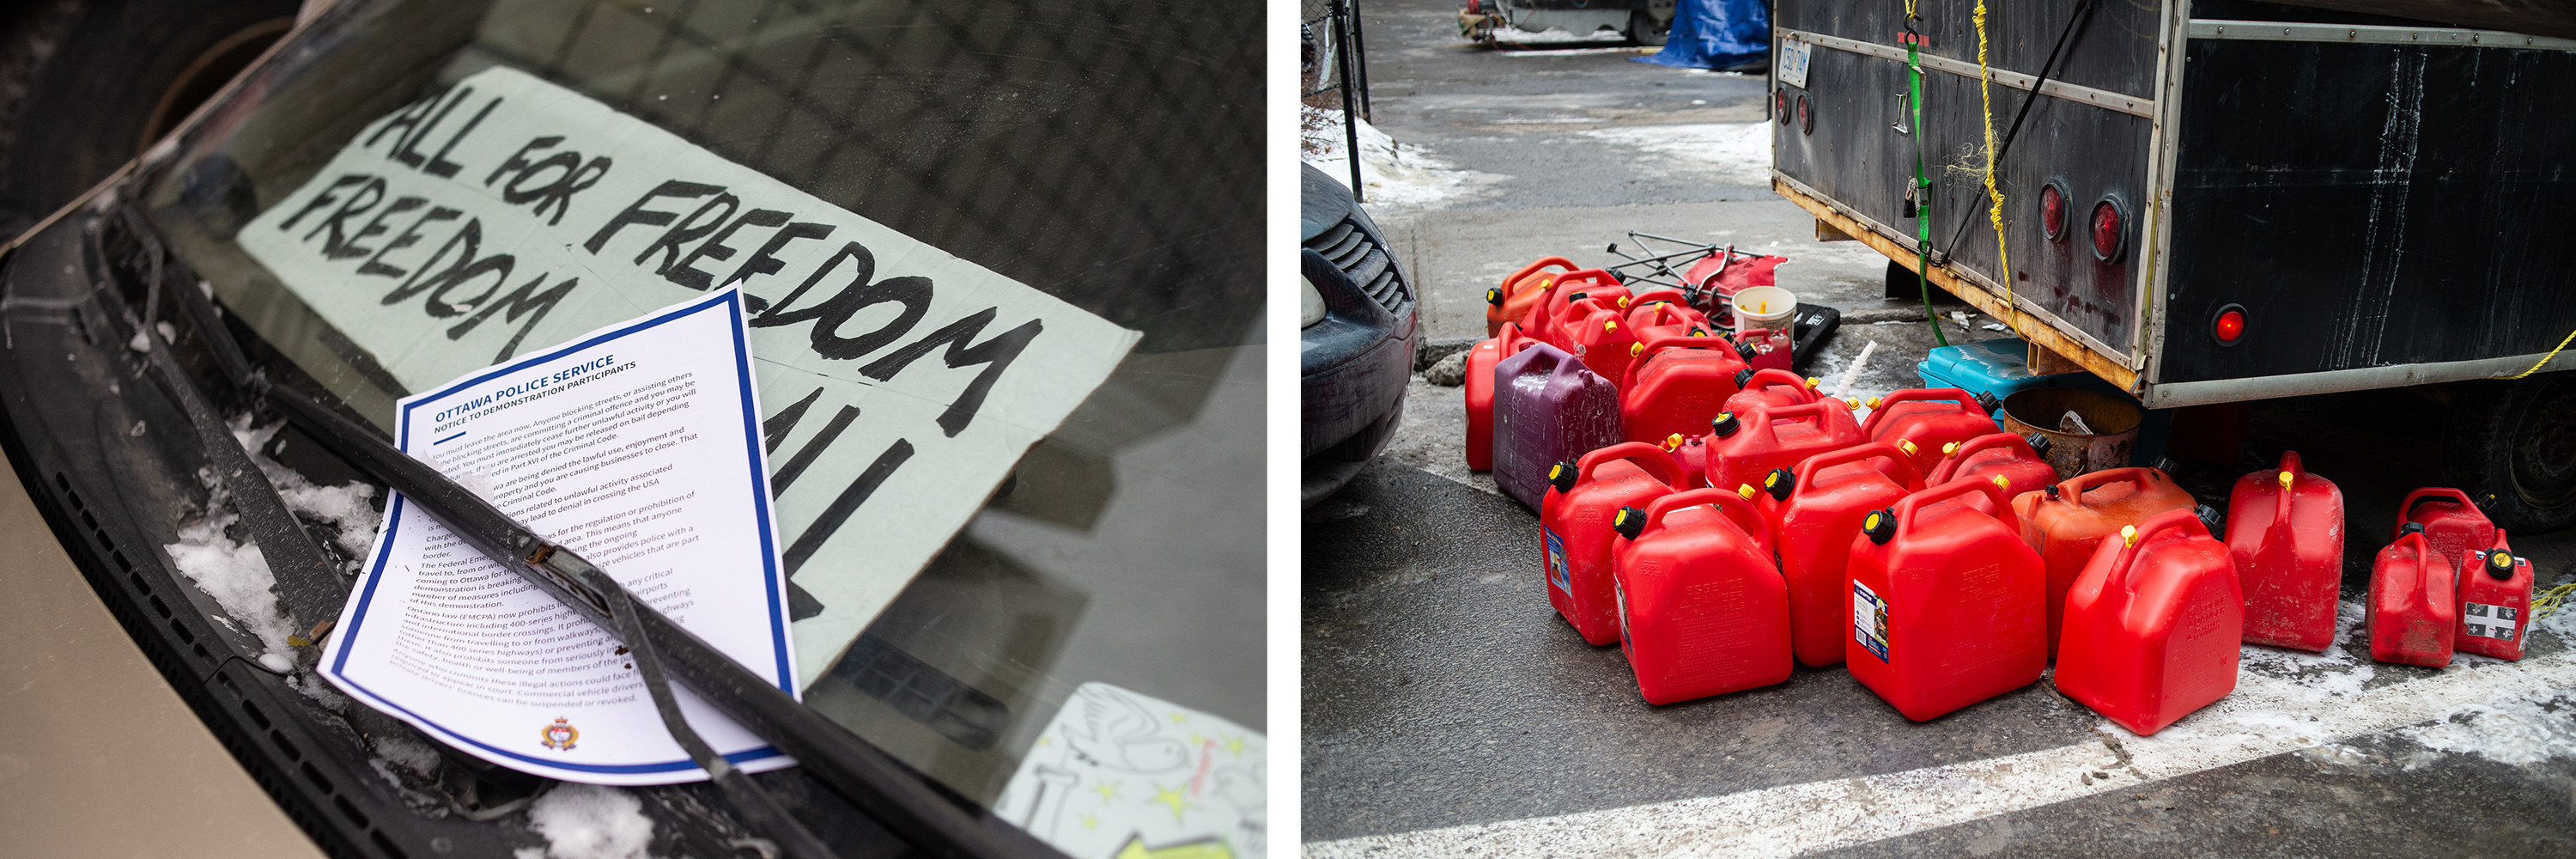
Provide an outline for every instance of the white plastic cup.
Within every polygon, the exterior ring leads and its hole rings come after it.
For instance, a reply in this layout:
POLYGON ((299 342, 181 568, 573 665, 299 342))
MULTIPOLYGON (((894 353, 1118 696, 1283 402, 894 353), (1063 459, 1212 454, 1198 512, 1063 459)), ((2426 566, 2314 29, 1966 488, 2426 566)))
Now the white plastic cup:
POLYGON ((1754 328, 1788 333, 1798 303, 1793 293, 1776 286, 1758 286, 1737 291, 1732 298, 1736 331, 1739 335, 1754 328))

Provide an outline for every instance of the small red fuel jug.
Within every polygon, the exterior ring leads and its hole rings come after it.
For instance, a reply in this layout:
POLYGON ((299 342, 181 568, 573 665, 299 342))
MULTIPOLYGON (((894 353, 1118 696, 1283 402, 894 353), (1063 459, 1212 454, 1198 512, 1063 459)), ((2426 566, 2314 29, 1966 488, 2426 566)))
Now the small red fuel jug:
POLYGON ((1541 507, 1549 468, 1559 462, 1579 460, 1582 455, 1620 441, 1617 392, 1611 384, 1562 351, 1543 343, 1531 345, 1500 361, 1496 367, 1497 384, 1493 404, 1493 477, 1504 493, 1534 510, 1541 507))
POLYGON ((1549 470, 1550 487, 1541 506, 1541 565, 1551 605, 1593 646, 1607 645, 1617 641, 1618 629, 1612 572, 1614 534, 1609 525, 1621 507, 1641 507, 1656 498, 1688 488, 1686 475, 1668 453, 1656 445, 1630 442, 1611 445, 1583 455, 1578 463, 1558 463, 1549 470))
POLYGON ((2277 469, 2246 474, 2237 481, 2231 495, 2225 539, 2236 562, 2244 598, 2244 642, 2321 652, 2334 642, 2345 533, 2345 505, 2337 485, 2304 469, 2297 452, 2284 452, 2277 469))
POLYGON ((1849 616, 1848 559, 1864 518, 1871 511, 1890 507, 1922 486, 1909 461, 1894 445, 1866 443, 1811 456, 1791 468, 1768 472, 1756 500, 1771 527, 1778 553, 1780 570, 1788 588, 1793 649, 1798 661, 1813 668, 1842 663, 1849 616))
POLYGON ((1595 309, 1614 306, 1615 298, 1625 298, 1629 293, 1611 273, 1599 269, 1587 269, 1560 275, 1541 299, 1530 307, 1529 315, 1520 321, 1527 335, 1565 350, 1564 334, 1560 321, 1567 315, 1569 306, 1590 299, 1594 299, 1595 309))
POLYGON ((2213 538, 2192 510, 2158 513, 2136 528, 2124 528, 2119 538, 2104 541, 2068 593, 2053 683, 2062 693, 2137 734, 2148 735, 2231 693, 2236 683, 2242 634, 2242 598, 2230 549, 2213 538))
POLYGON ((1576 264, 1562 257, 1548 256, 1534 262, 1502 280, 1498 286, 1488 289, 1486 314, 1488 337, 1497 336, 1504 324, 1526 318, 1529 308, 1543 299, 1547 289, 1553 286, 1559 276, 1576 268, 1576 264))
POLYGON ((2487 549, 2496 544, 2496 530, 2493 524, 2463 491, 2453 488, 2421 488, 2408 494, 2401 504, 2396 530, 2409 523, 2421 524, 2426 542, 2450 563, 2455 571, 2465 571, 2471 553, 2487 549))
POLYGON ((1617 553, 1616 588, 1622 645, 1646 702, 1660 705, 1786 682, 1793 670, 1786 591, 1772 560, 1769 537, 1759 512, 1738 493, 1702 488, 1663 496, 1642 509, 1627 508, 1615 523, 1625 542, 1617 553))
POLYGON ((1667 436, 1662 445, 1683 467, 1689 475, 1692 488, 1707 488, 1707 466, 1710 449, 1705 435, 1686 435, 1675 433, 1667 436))
POLYGON ((1704 431, 1736 388, 1736 378, 1745 367, 1722 339, 1705 336, 1666 336, 1654 338, 1640 345, 1642 358, 1620 390, 1622 419, 1626 438, 1635 441, 1660 441, 1672 435, 1704 431))
POLYGON ((1567 300, 1557 306, 1542 332, 1542 339, 1572 354, 1575 350, 1576 337, 1595 316, 1607 314, 1613 321, 1624 312, 1622 305, 1626 302, 1628 295, 1625 290, 1613 288, 1563 293, 1567 300))
POLYGON ((1625 375, 1630 363, 1636 356, 1639 343, 1634 329, 1626 323, 1624 309, 1606 309, 1591 313, 1579 320, 1569 320, 1565 328, 1570 351, 1603 378, 1616 381, 1625 375))
POLYGON ((2454 636, 2458 619, 2452 587, 2454 572, 2448 560, 2425 539, 2420 524, 2401 524, 2401 537, 2376 555, 2366 606, 2366 625, 2373 660, 2436 667, 2447 666, 2454 655, 2454 636))
POLYGON ((1815 390, 1820 381, 1812 378, 1801 378, 1784 369, 1748 369, 1738 373, 1738 393, 1729 396, 1724 404, 1724 411, 1743 412, 1758 407, 1779 407, 1801 405, 1817 402, 1824 398, 1815 390))
POLYGON ((1737 352, 1755 370, 1774 370, 1785 373, 1791 371, 1793 354, 1793 341, 1786 332, 1755 328, 1736 332, 1737 352))
MULTIPOLYGON (((1939 463, 1924 481, 1926 485, 1938 485, 1962 478, 1973 478, 1991 481, 1997 477, 2005 478, 2003 487, 2007 498, 2055 483, 2057 479, 2055 471, 2043 458, 2051 440, 2036 433, 2027 437, 1995 432, 1943 446, 1939 463)), ((1993 515, 1995 511, 1981 507, 1988 502, 1984 495, 1968 495, 1951 502, 1980 508, 1979 512, 1993 515)))
POLYGON ((2460 616, 2454 643, 2455 650, 2507 660, 2519 660, 2523 652, 2523 634, 2527 631, 2534 584, 2531 563, 2510 551, 2504 530, 2498 529, 2495 548, 2471 554, 2471 566, 2460 571, 2457 600, 2460 616))
POLYGON ((1711 449, 1707 482, 1712 488, 1727 489, 1759 484, 1772 469, 1787 468, 1808 457, 1862 443, 1859 427, 1840 402, 1824 401, 1798 406, 1759 408, 1743 413, 1720 413, 1712 422, 1708 438, 1711 449))
POLYGON ((1852 634, 1844 643, 1847 666, 1852 676, 1912 721, 1928 720, 2037 681, 2046 663, 2044 573, 2039 556, 2016 536, 2017 524, 2000 488, 1988 481, 1962 479, 1908 495, 1891 509, 1869 513, 1852 545, 1850 562, 1852 634), (1989 516, 1965 505, 1933 505, 1970 492, 1987 494, 1998 516, 1989 516))
POLYGON ((2104 538, 2118 533, 2121 528, 2139 525, 2151 516, 2169 510, 2195 510, 2198 502, 2159 469, 2134 467, 2092 472, 2013 497, 2012 504, 2023 540, 2044 558, 2047 584, 2047 653, 2055 654, 2066 592, 2104 538))
POLYGON ((1682 336, 1696 330, 1704 334, 1711 330, 1703 314, 1681 303, 1677 292, 1669 289, 1657 289, 1641 295, 1632 303, 1628 316, 1628 323, 1640 341, 1650 341, 1659 336, 1682 336))
MULTIPOLYGON (((1913 459, 1917 470, 1927 474, 1939 468, 1946 447, 1996 433, 1996 423, 1983 404, 1963 389, 1902 389, 1877 399, 1862 429, 1868 441, 1896 443, 1903 440, 1914 445, 1913 459)), ((2039 484, 2031 484, 2023 489, 2036 489, 2039 484)))
POLYGON ((1466 362, 1463 385, 1466 408, 1465 457, 1471 471, 1489 471, 1492 467, 1492 409, 1496 384, 1495 366, 1503 359, 1538 341, 1523 336, 1517 323, 1504 322, 1498 334, 1471 348, 1466 362))

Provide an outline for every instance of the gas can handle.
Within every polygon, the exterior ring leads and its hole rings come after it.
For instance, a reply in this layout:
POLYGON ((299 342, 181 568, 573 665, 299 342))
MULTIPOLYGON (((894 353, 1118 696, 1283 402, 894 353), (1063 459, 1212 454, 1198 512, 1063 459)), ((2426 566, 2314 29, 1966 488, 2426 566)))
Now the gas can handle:
POLYGON ((2432 599, 2434 586, 2449 587, 2456 575, 2447 557, 2432 548, 2421 531, 2401 535, 2392 545, 2404 546, 2411 540, 2418 573, 2405 582, 2416 590, 2412 602, 2429 605, 2432 599))
POLYGON ((1668 302, 1678 305, 1685 300, 1680 290, 1670 287, 1657 287, 1633 295, 1632 306, 1645 305, 1651 302, 1668 302))
POLYGON ((1955 388, 1921 389, 1906 389, 1893 392, 1881 398, 1863 425, 1864 436, 1874 437, 1881 420, 1881 415, 1890 411, 1889 406, 1905 402, 1957 402, 1964 406, 1974 408, 1981 414, 1985 411, 1967 391, 1955 388))
POLYGON ((2471 498, 2460 489, 2445 487, 2425 487, 2410 492, 2401 502, 2399 515, 2393 529, 2402 529, 2405 522, 2409 521, 2416 508, 2423 503, 2439 500, 2452 500, 2484 515, 2471 498))
POLYGON ((1943 459, 1927 479, 1927 485, 1935 485, 1948 482, 1957 469, 1963 466, 1966 459, 1973 454, 1992 449, 2017 446, 2035 460, 2042 458, 2024 437, 2012 433, 1998 432, 1976 437, 1962 444, 1952 453, 1943 459))
MULTIPOLYGON (((2130 574, 2136 553, 2151 539, 2164 531, 2186 526, 2199 529, 2204 537, 2208 536, 2206 524, 2201 522, 2195 509, 2174 509, 2152 515, 2132 529, 2125 529, 2127 533, 2116 535, 2121 541, 2106 587, 2118 586, 2125 590, 2133 590, 2130 574)), ((2111 538, 2105 537, 2106 545, 2111 538)))
POLYGON ((1668 487, 1687 486, 1687 473, 1674 457, 1658 445, 1642 442, 1621 442, 1584 454, 1578 462, 1577 484, 1591 479, 1598 468, 1610 462, 1625 460, 1635 462, 1668 487))
POLYGON ((1514 292, 1513 288, 1526 278, 1537 273, 1543 269, 1554 267, 1569 270, 1575 270, 1576 263, 1560 256, 1543 257, 1505 278, 1501 283, 1501 288, 1506 296, 1514 292))
POLYGON ((2280 488, 2276 501, 2276 510, 2272 530, 2278 531, 2287 527, 2295 494, 2295 482, 2297 476, 2304 473, 2303 464, 2297 451, 2285 450, 2274 473, 2280 488))
POLYGON ((1704 504, 1713 505, 1735 525, 1754 540, 1757 548, 1767 556, 1771 550, 1768 524, 1757 508, 1737 490, 1724 490, 1713 488, 1700 488, 1666 495, 1651 502, 1646 509, 1646 529, 1656 528, 1668 513, 1685 508, 1704 504))
POLYGON ((1899 530, 1910 534, 1918 509, 1947 499, 1975 492, 1982 492, 1990 496, 1997 520, 2009 531, 2019 533, 2019 517, 2011 510, 2010 499, 2002 488, 1989 481, 1966 478, 1961 478, 1910 494, 1896 504, 1895 512, 1899 530))
POLYGON ((2143 467, 2126 467, 2128 468, 2107 469, 2081 474, 2060 483, 2058 500, 2078 506, 2084 506, 2083 494, 2098 487, 2118 482, 2131 482, 2143 488, 2153 480, 2148 474, 2155 469, 2143 467))
MULTIPOLYGON (((1763 368, 1755 371, 1752 377, 1748 379, 1743 389, 1761 388, 1776 385, 1791 387, 1801 392, 1809 391, 1805 379, 1791 372, 1775 368, 1763 368)), ((1815 395, 1809 394, 1810 399, 1815 395)))
POLYGON ((1543 342, 1528 336, 1517 322, 1508 321, 1503 323, 1495 338, 1499 341, 1498 358, 1506 358, 1528 347, 1543 342))
POLYGON ((1897 464, 1906 476, 1898 483, 1910 491, 1922 489, 1922 479, 1912 460, 1892 444, 1885 442, 1870 442, 1813 455, 1799 462, 1794 469, 1798 487, 1808 485, 1816 473, 1833 466, 1879 458, 1887 459, 1897 464))

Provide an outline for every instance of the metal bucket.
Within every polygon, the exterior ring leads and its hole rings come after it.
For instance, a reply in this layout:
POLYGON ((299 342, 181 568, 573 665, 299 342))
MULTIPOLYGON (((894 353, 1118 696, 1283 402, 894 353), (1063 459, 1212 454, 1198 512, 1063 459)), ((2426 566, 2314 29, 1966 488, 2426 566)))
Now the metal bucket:
POLYGON ((2001 404, 2005 429, 2019 436, 2037 432, 2051 441, 2044 458, 2062 480, 2093 471, 2129 465, 2144 416, 2141 408, 2122 398, 2098 391, 2074 388, 2031 388, 2009 395, 2001 404), (2090 432, 2077 432, 2065 418, 2071 411, 2090 432))

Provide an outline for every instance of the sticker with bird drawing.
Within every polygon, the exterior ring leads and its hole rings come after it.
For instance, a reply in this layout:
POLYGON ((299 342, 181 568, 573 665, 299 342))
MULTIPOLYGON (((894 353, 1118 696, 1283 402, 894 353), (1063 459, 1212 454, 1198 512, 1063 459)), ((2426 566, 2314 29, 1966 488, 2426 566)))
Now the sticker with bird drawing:
POLYGON ((1079 686, 1033 743, 994 807, 997 813, 1075 859, 1142 859, 1146 857, 1189 857, 1193 859, 1256 859, 1266 856, 1266 739, 1230 720, 1096 681, 1079 686))

